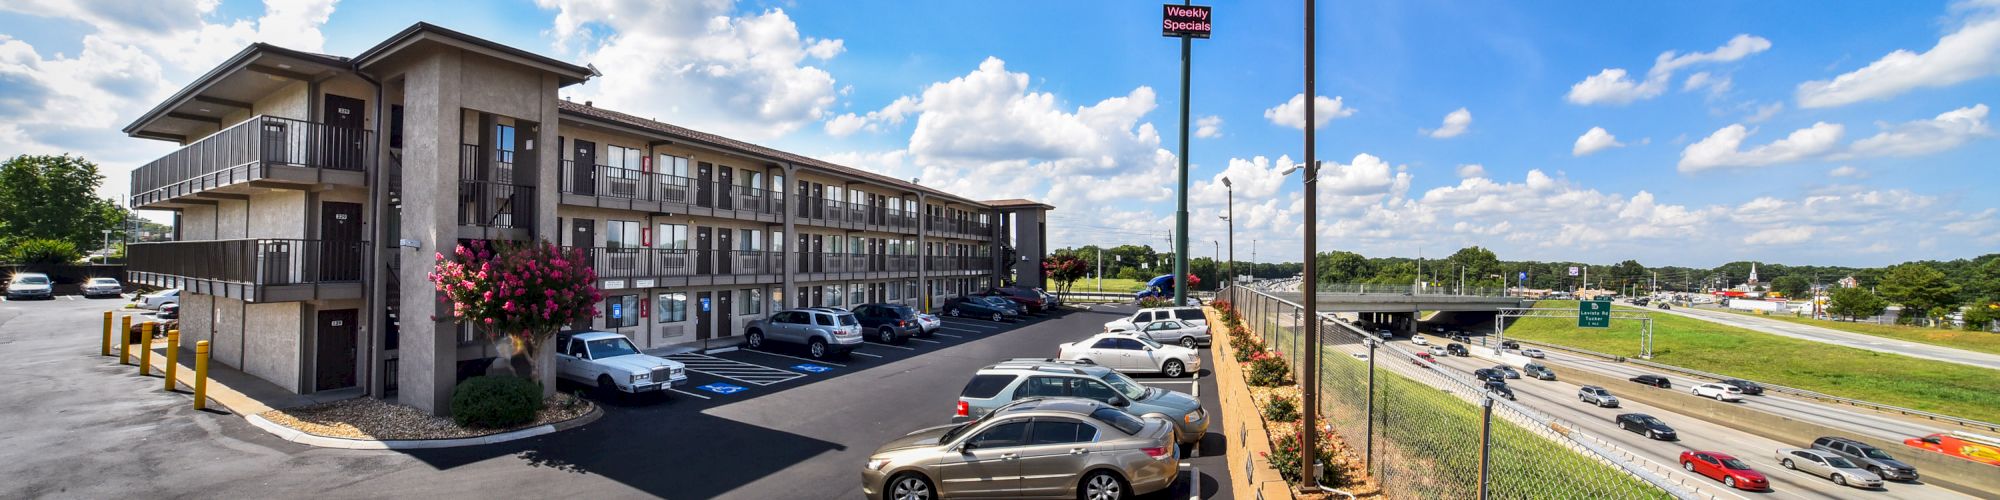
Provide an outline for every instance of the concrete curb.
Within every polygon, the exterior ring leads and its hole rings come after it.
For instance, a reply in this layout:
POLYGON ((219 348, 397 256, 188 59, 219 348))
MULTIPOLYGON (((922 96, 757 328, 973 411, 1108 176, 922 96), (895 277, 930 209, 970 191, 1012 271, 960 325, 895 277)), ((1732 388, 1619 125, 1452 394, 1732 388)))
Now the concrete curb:
POLYGON ((408 440, 369 440, 329 437, 312 434, 275 423, 259 415, 247 415, 245 419, 254 426, 288 441, 323 448, 366 450, 399 450, 448 448, 494 444, 544 435, 589 424, 601 417, 603 413, 602 407, 593 407, 592 411, 576 418, 560 422, 482 436, 450 439, 408 440))
POLYGON ((1264 457, 1271 449, 1268 432, 1244 382, 1243 369, 1234 357, 1234 350, 1229 347, 1225 327, 1214 307, 1203 307, 1209 319, 1211 334, 1211 356, 1216 360, 1212 375, 1217 381, 1217 395, 1225 421, 1239 424, 1233 435, 1228 428, 1223 431, 1227 434, 1225 456, 1244 461, 1231 464, 1232 469, 1231 480, 1234 497, 1239 500, 1296 499, 1291 489, 1264 457))

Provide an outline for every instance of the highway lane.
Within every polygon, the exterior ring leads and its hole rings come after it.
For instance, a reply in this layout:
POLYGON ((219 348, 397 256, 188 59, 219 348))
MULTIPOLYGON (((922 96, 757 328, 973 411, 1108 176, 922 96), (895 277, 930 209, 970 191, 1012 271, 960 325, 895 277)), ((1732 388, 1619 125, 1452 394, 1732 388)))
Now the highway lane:
POLYGON ((1991 354, 1849 332, 1721 311, 1706 310, 1699 308, 1676 308, 1671 310, 1648 309, 1647 311, 1672 314, 1765 333, 1862 349, 2000 370, 2000 355, 1991 354))

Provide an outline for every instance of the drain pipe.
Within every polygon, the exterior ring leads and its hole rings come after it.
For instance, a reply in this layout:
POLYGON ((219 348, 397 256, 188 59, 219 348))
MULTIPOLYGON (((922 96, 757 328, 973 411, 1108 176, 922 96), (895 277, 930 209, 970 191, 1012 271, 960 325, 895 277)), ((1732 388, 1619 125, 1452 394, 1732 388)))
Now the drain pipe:
POLYGON ((370 243, 365 245, 363 278, 367 279, 366 302, 369 317, 363 322, 366 328, 367 368, 362 372, 367 374, 368 385, 365 390, 373 398, 386 398, 386 369, 384 365, 386 350, 386 279, 375 274, 386 272, 382 256, 384 248, 400 248, 389 244, 384 219, 386 187, 382 185, 383 179, 382 170, 387 168, 386 155, 390 118, 386 112, 386 88, 378 79, 362 71, 357 64, 351 67, 351 72, 370 84, 375 90, 373 127, 376 133, 369 152, 374 164, 365 174, 369 195, 369 208, 365 219, 372 237, 370 243))

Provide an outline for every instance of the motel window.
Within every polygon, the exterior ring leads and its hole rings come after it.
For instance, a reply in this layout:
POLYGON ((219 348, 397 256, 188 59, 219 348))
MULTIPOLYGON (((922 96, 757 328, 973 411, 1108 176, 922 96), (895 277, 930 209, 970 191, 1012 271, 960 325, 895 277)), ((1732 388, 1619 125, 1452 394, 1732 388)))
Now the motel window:
POLYGON ((607 248, 614 249, 636 249, 640 247, 640 224, 636 221, 624 221, 612 220, 606 222, 607 232, 607 248))
POLYGON ((681 186, 688 185, 688 158, 662 154, 658 156, 655 172, 661 174, 660 183, 681 186))
POLYGON ((738 315, 750 315, 761 314, 763 311, 763 289, 742 289, 739 294, 743 299, 737 302, 740 304, 738 315))
POLYGON ((861 304, 867 302, 865 285, 854 285, 850 287, 850 304, 861 304))
POLYGON ((605 323, 608 328, 632 327, 638 325, 638 295, 619 295, 606 298, 605 323))
POLYGON ((673 293, 662 293, 657 296, 656 305, 657 310, 655 315, 661 323, 686 321, 687 294, 682 292, 673 293))
POLYGON ((655 236, 655 246, 664 249, 684 250, 688 249, 687 231, 688 227, 682 224, 659 224, 655 236))
POLYGON ((748 229, 741 229, 739 232, 740 250, 747 251, 762 251, 762 230, 748 229))

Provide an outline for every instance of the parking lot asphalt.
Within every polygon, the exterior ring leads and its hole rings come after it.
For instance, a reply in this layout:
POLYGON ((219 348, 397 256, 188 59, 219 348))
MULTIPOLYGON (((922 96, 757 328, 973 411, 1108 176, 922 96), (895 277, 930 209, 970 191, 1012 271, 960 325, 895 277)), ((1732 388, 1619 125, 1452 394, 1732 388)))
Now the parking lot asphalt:
MULTIPOLYGON (((1132 306, 1099 306, 1094 310, 1070 310, 1007 324, 947 318, 939 336, 893 345, 869 344, 848 357, 813 362, 792 348, 674 355, 690 365, 691 383, 671 393, 605 399, 606 416, 592 424, 561 433, 496 445, 438 450, 370 451, 318 449, 284 441, 249 426, 236 416, 191 410, 187 395, 161 392, 157 376, 141 380, 134 369, 97 354, 100 314, 123 303, 115 300, 60 300, 0 303, 0 360, 0 400, 0 419, 17 424, 0 436, 0 477, 18 478, 0 484, 0 497, 100 497, 137 493, 170 497, 310 495, 335 498, 401 496, 439 497, 550 496, 706 498, 858 498, 860 465, 879 444, 916 429, 949 423, 958 391, 976 369, 1007 358, 1055 356, 1056 344, 1085 338, 1132 306)), ((1222 432, 1228 423, 1217 420, 1201 445, 1186 451, 1202 498, 1230 498, 1222 432)), ((1205 370, 1197 380, 1135 376, 1141 383, 1183 392, 1198 390, 1208 412, 1219 419, 1214 383, 1205 370)))

